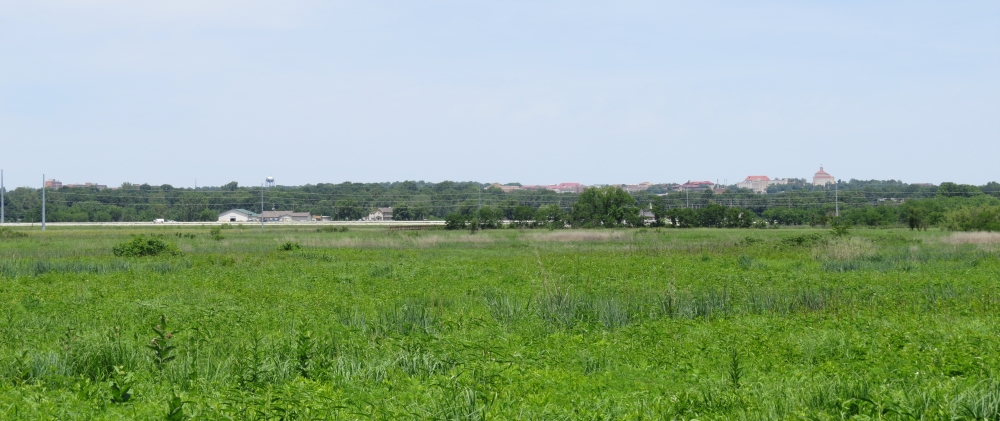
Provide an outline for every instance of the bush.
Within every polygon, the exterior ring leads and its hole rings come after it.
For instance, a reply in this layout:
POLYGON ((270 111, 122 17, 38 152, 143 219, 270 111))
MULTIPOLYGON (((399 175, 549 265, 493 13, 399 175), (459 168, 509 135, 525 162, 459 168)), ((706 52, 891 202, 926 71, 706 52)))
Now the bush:
POLYGON ((297 243, 293 243, 295 242, 288 241, 278 247, 279 252, 280 251, 291 251, 298 250, 302 247, 297 243))
POLYGON ((6 227, 2 227, 0 230, 0 239, 24 238, 28 236, 28 234, 20 231, 16 231, 6 227))
POLYGON ((154 237, 136 236, 131 241, 120 244, 113 248, 114 255, 120 257, 135 257, 156 256, 162 254, 174 256, 182 254, 180 250, 175 245, 167 243, 160 239, 154 237))
POLYGON ((452 230, 465 229, 470 219, 466 216, 456 212, 448 214, 445 219, 445 229, 452 230))
POLYGON ((964 207, 947 213, 944 217, 944 221, 943 225, 946 229, 954 231, 1000 231, 1000 206, 994 206, 984 205, 973 207, 964 207))
POLYGON ((347 232, 349 227, 343 226, 338 227, 334 226, 324 226, 317 228, 316 232, 326 232, 330 233, 335 232, 347 232))
POLYGON ((221 233, 222 228, 221 226, 219 227, 214 227, 210 229, 210 234, 211 238, 217 241, 221 240, 225 238, 221 233))

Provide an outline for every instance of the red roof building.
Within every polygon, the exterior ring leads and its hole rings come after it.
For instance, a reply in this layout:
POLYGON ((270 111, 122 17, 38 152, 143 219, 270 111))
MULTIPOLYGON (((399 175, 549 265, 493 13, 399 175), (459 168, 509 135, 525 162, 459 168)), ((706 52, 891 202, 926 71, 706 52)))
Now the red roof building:
POLYGON ((835 178, 831 175, 825 172, 822 166, 821 166, 818 172, 816 172, 813 178, 813 185, 822 185, 831 184, 835 183, 835 178))
POLYGON ((689 180, 684 184, 674 187, 674 189, 678 191, 693 190, 702 190, 711 189, 716 185, 709 181, 695 181, 693 182, 689 180))

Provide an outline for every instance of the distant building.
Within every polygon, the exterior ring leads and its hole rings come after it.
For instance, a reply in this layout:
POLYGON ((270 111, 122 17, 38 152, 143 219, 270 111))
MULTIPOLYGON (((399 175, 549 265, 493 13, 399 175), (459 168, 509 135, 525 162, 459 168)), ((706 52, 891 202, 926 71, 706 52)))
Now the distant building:
POLYGON ((232 223, 243 222, 251 222, 260 220, 260 214, 255 213, 244 209, 234 209, 221 213, 218 220, 220 222, 228 222, 232 223))
POLYGON ((674 187, 674 190, 679 191, 699 191, 703 190, 714 189, 715 184, 709 181, 693 181, 693 182, 689 180, 685 183, 674 187))
POLYGON ((99 190, 108 189, 107 185, 103 185, 87 182, 83 184, 68 184, 62 185, 62 187, 69 188, 95 188, 99 190))
POLYGON ((378 208, 373 212, 369 214, 365 220, 370 221, 392 221, 392 207, 387 207, 385 208, 378 208))
POLYGON ((520 186, 514 185, 512 186, 502 185, 498 183, 494 183, 489 187, 493 187, 501 189, 504 193, 508 193, 514 191, 519 190, 522 188, 520 186))
POLYGON ((644 209, 640 209, 639 215, 640 219, 644 225, 652 225, 655 221, 655 214, 650 210, 644 209))
POLYGON ((54 179, 50 179, 45 181, 44 184, 45 187, 53 190, 57 190, 61 188, 63 184, 59 181, 54 179))
POLYGON ((835 183, 835 178, 831 175, 825 172, 822 166, 821 166, 818 172, 816 172, 813 178, 813 185, 822 186, 835 183))
POLYGON ((561 183, 554 185, 537 185, 523 186, 522 189, 529 190, 551 190, 560 193, 581 193, 587 186, 577 183, 561 183))
POLYGON ((624 190, 631 193, 645 191, 649 189, 653 184, 649 182, 641 182, 643 183, 625 185, 624 190))
POLYGON ((277 211, 265 211, 262 215, 265 222, 307 222, 313 220, 312 215, 308 212, 277 211))
POLYGON ((770 185, 787 184, 788 182, 787 178, 785 179, 776 179, 772 180, 766 176, 760 175, 758 176, 749 176, 743 181, 736 184, 737 188, 750 189, 757 193, 766 193, 767 189, 770 185))

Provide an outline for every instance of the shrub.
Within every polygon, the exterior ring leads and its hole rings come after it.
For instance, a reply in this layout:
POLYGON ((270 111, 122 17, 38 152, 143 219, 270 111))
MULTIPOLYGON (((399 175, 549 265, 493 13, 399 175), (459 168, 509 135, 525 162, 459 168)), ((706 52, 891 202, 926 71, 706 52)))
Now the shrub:
POLYGON ((343 226, 338 227, 334 226, 324 226, 317 228, 316 232, 325 232, 329 233, 336 232, 347 232, 349 227, 343 226))
POLYGON ((28 234, 20 231, 16 231, 9 228, 4 227, 0 227, 0 239, 24 238, 28 236, 28 234))
POLYGON ((466 216, 456 212, 448 214, 445 219, 445 229, 452 230, 465 229, 470 219, 466 216))
POLYGON ((222 228, 221 226, 219 227, 214 227, 210 229, 210 234, 211 238, 217 241, 221 240, 225 238, 221 233, 222 228))
POLYGON ((280 251, 291 251, 298 250, 302 247, 297 243, 293 243, 295 242, 288 241, 278 247, 279 252, 280 251))
POLYGON ((949 230, 956 231, 1000 231, 1000 206, 992 206, 985 205, 974 207, 964 207, 947 213, 944 217, 944 227, 949 230))
POLYGON ((113 248, 113 255, 120 257, 135 257, 156 256, 162 254, 174 256, 182 254, 180 250, 174 245, 167 243, 160 239, 153 237, 147 238, 141 235, 133 238, 131 241, 119 244, 113 248))

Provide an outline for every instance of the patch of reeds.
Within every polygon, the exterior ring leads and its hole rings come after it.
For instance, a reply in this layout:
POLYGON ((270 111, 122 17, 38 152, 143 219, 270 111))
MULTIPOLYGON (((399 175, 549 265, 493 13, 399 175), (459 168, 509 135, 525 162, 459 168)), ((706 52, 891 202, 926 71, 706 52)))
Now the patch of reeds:
POLYGON ((141 261, 115 260, 100 262, 46 260, 17 259, 0 261, 0 276, 12 278, 21 277, 32 277, 50 273, 69 273, 102 274, 146 271, 158 273, 168 273, 192 267, 190 260, 152 261, 141 261))

